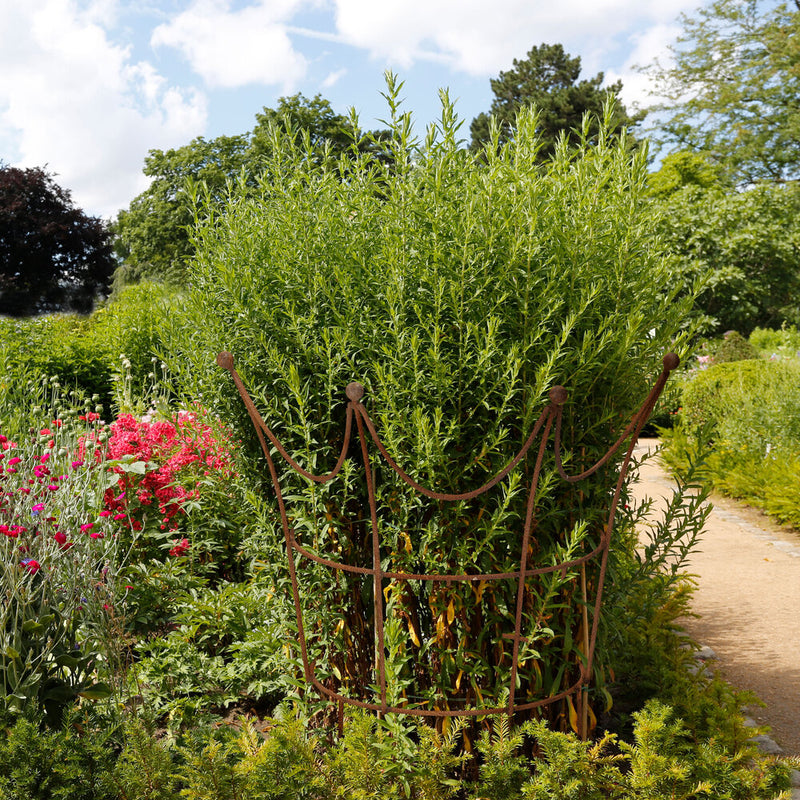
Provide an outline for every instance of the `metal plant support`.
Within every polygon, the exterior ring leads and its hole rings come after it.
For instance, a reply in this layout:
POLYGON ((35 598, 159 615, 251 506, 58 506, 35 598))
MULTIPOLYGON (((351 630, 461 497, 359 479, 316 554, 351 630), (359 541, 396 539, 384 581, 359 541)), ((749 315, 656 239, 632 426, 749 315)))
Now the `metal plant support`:
POLYGON ((323 475, 314 475, 303 468, 290 456, 259 414, 234 366, 233 355, 222 351, 217 358, 218 365, 230 373, 253 423, 270 471, 284 533, 305 680, 324 696, 339 704, 340 720, 343 703, 383 713, 389 712, 424 717, 471 717, 524 711, 544 706, 574 695, 587 686, 591 675, 610 545, 615 515, 636 442, 664 387, 671 371, 677 367, 680 359, 672 352, 663 358, 663 370, 641 407, 606 454, 592 466, 577 475, 566 475, 562 462, 562 408, 568 397, 565 387, 555 386, 549 391, 549 400, 521 449, 502 470, 482 486, 469 492, 451 494, 436 492, 419 484, 400 467, 386 450, 362 401, 364 387, 355 381, 346 386, 347 406, 343 446, 333 470, 323 475), (432 709, 392 705, 388 702, 385 660, 385 622, 383 581, 397 581, 476 582, 517 580, 515 624, 514 632, 504 636, 512 645, 511 673, 508 702, 505 706, 484 708, 432 709), (381 543, 375 493, 368 444, 369 437, 389 466, 405 483, 426 497, 443 502, 467 501, 482 495, 504 479, 523 459, 541 432, 541 436, 528 495, 526 515, 521 537, 519 568, 511 572, 482 574, 420 574, 405 572, 384 571, 381 566, 381 543), (372 577, 374 602, 375 668, 379 696, 377 702, 369 702, 345 696, 323 685, 315 674, 314 665, 309 659, 295 559, 296 555, 335 570, 372 577), (278 475, 267 440, 296 472, 310 480, 322 484, 332 480, 340 473, 348 451, 354 417, 356 423, 365 473, 371 523, 372 568, 360 567, 319 556, 298 542, 288 515, 278 475), (532 701, 516 702, 515 693, 520 646, 526 639, 522 630, 523 602, 527 578, 559 571, 562 575, 575 568, 581 571, 586 658, 576 682, 558 693, 532 701), (626 440, 631 439, 621 465, 603 531, 598 543, 591 551, 571 560, 547 566, 528 566, 528 556, 534 524, 535 499, 546 447, 553 430, 556 469, 564 481, 576 483, 592 475, 612 458, 626 440), (593 559, 599 559, 599 570, 591 624, 588 628, 585 565, 593 559))

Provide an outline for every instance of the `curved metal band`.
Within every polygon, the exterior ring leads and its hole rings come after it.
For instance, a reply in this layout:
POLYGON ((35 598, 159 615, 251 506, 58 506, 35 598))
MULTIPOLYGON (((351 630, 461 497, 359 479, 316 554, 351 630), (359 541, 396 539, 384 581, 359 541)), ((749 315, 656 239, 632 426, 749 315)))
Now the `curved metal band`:
POLYGON ((568 476, 563 467, 561 453, 562 407, 568 396, 560 385, 550 390, 550 402, 542 411, 529 435, 519 451, 498 474, 476 489, 462 493, 441 493, 423 486, 408 475, 387 452, 362 402, 363 387, 353 382, 347 386, 348 401, 343 445, 334 468, 326 474, 316 475, 300 466, 287 452, 261 417, 236 370, 231 353, 220 353, 216 362, 230 373, 252 421, 268 465, 279 508, 286 546, 305 680, 324 696, 336 701, 383 713, 390 712, 423 717, 481 716, 522 711, 542 707, 574 694, 587 683, 592 671, 609 550, 615 516, 636 441, 663 389, 670 372, 678 366, 678 357, 671 353, 663 358, 664 369, 642 405, 611 448, 592 466, 576 475, 568 476), (501 708, 424 709, 388 705, 384 659, 384 621, 382 579, 451 582, 492 581, 514 579, 518 582, 508 705, 501 708), (520 569, 504 573, 446 575, 382 571, 377 510, 365 429, 381 454, 393 471, 411 488, 432 499, 451 502, 470 500, 486 492, 506 477, 522 460, 543 428, 529 492, 521 545, 520 569), (347 697, 324 686, 314 675, 314 666, 308 656, 301 601, 293 552, 329 568, 372 577, 374 582, 375 608, 376 669, 381 703, 371 703, 347 697), (515 703, 515 693, 522 620, 523 598, 527 578, 582 566, 599 555, 600 564, 585 662, 581 667, 579 679, 566 689, 538 701, 515 703), (295 471, 314 482, 325 483, 336 477, 341 470, 349 448, 354 414, 359 436, 369 499, 372 534, 372 567, 358 567, 318 556, 298 543, 289 522, 277 472, 267 445, 267 439, 295 471), (532 533, 535 498, 545 450, 552 427, 554 431, 555 464, 558 473, 566 482, 575 483, 595 473, 608 462, 627 438, 632 437, 619 471, 605 527, 596 547, 578 558, 545 567, 527 569, 527 557, 532 533))
MULTIPOLYGON (((427 574, 385 571, 381 572, 382 577, 395 580, 411 580, 435 582, 473 582, 518 579, 521 573, 518 569, 513 572, 477 574, 427 574)), ((362 575, 374 575, 374 569, 369 567, 360 567, 324 558, 301 546, 290 529, 290 538, 292 549, 304 557, 321 565, 334 569, 362 575)), ((601 537, 601 544, 596 547, 589 553, 578 558, 545 567, 525 570, 525 577, 564 571, 588 562, 602 551, 605 546, 605 537, 601 537)))
MULTIPOLYGON (((341 701, 357 707, 381 713, 396 713, 405 715, 434 718, 451 717, 479 717, 507 713, 507 707, 474 708, 456 709, 424 709, 405 706, 383 705, 346 697, 324 686, 317 678, 313 676, 311 683, 319 692, 332 700, 341 701)), ((551 704, 576 693, 585 682, 582 677, 566 689, 558 693, 536 701, 532 701, 515 705, 515 712, 529 710, 551 704)))

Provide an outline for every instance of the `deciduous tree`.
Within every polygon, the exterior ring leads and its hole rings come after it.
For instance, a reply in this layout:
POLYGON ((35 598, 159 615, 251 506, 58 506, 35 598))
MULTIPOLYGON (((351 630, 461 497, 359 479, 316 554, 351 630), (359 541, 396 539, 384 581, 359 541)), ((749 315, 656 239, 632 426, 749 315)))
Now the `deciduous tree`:
POLYGON ((254 186, 262 175, 265 161, 271 149, 273 127, 289 134, 299 143, 306 136, 309 144, 306 152, 316 164, 355 151, 369 151, 383 134, 378 131, 367 137, 355 130, 350 119, 335 112, 328 101, 319 95, 312 99, 296 94, 279 99, 276 108, 265 108, 256 117, 256 125, 250 133, 207 140, 201 137, 182 147, 165 151, 152 149, 145 162, 144 174, 153 179, 150 187, 135 198, 127 210, 120 212, 115 227, 117 249, 125 264, 119 277, 123 282, 148 276, 181 283, 186 263, 194 251, 189 232, 198 211, 202 214, 206 205, 219 203, 234 183, 254 186))
POLYGON ((668 147, 707 153, 713 163, 719 164, 734 183, 744 185, 759 180, 782 181, 800 176, 800 2, 771 4, 758 0, 716 0, 690 16, 682 16, 683 32, 671 50, 672 60, 665 65, 657 61, 643 70, 655 79, 653 94, 667 99, 651 109, 655 138, 668 147))
POLYGON ((192 185, 204 184, 211 196, 219 198, 225 195, 227 185, 247 166, 250 142, 246 135, 218 137, 209 141, 200 136, 182 147, 164 151, 152 149, 145 161, 144 174, 153 179, 151 185, 132 201, 128 209, 120 212, 114 227, 116 237, 115 246, 124 263, 124 279, 131 280, 147 276, 177 281, 182 274, 184 265, 192 250, 188 228, 193 221, 192 185))
POLYGON ((653 209, 659 219, 660 235, 671 250, 673 281, 683 283, 687 291, 699 278, 704 287, 695 302, 695 313, 705 317, 707 330, 715 334, 734 329, 746 335, 756 327, 778 327, 784 322, 800 324, 800 234, 796 222, 800 212, 800 186, 764 183, 743 191, 736 191, 710 180, 710 173, 696 170, 687 173, 684 186, 675 185, 672 165, 666 164, 667 175, 649 182, 654 191, 653 209))
POLYGON ((89 312, 97 296, 106 290, 115 266, 108 228, 101 219, 88 216, 73 204, 69 191, 59 186, 50 174, 40 168, 21 169, 0 164, 0 314, 23 316, 62 310, 89 312))

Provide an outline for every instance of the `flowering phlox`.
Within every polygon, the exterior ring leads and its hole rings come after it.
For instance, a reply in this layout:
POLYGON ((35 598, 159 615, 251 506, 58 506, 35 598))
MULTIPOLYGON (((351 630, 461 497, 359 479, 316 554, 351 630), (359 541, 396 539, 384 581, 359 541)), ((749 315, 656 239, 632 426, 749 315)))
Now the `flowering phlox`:
MULTIPOLYGON (((189 502, 199 496, 199 478, 211 470, 229 477, 233 474, 233 462, 229 435, 217 431, 203 419, 204 412, 179 412, 173 420, 153 419, 151 414, 140 420, 130 414, 123 415, 110 425, 108 438, 105 444, 105 455, 108 459, 127 462, 113 467, 118 476, 117 486, 107 489, 104 500, 106 510, 113 513, 113 520, 125 520, 135 530, 141 530, 146 518, 153 515, 151 508, 157 511, 159 525, 162 530, 176 530, 189 502), (131 461, 145 464, 144 472, 129 469, 131 461)), ((179 543, 169 552, 173 555, 184 555, 183 544, 179 543)), ((190 547, 187 539, 186 550, 190 547)))

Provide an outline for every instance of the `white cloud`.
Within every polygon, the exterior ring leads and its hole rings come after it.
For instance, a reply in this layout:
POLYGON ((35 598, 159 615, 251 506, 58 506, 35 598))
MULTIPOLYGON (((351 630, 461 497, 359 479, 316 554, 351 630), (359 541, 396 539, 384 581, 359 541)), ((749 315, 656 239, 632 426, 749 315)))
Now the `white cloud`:
POLYGON ((645 108, 657 103, 662 99, 654 94, 655 86, 651 78, 637 69, 652 64, 657 60, 662 66, 668 66, 672 60, 669 47, 675 42, 682 29, 676 24, 657 24, 631 37, 634 47, 621 69, 608 73, 609 80, 621 79, 623 83, 622 97, 625 103, 633 108, 645 108))
POLYGON ((326 89, 335 85, 343 76, 347 74, 347 68, 342 68, 329 73, 321 83, 321 88, 326 89))
MULTIPOLYGON (((286 95, 312 84, 327 89, 347 83, 357 91, 349 100, 358 106, 364 52, 376 59, 375 75, 388 66, 402 71, 423 61, 432 87, 447 84, 449 70, 488 80, 541 42, 561 42, 569 53, 582 56, 584 76, 604 70, 609 81, 622 78, 625 103, 647 103, 646 78, 631 69, 663 53, 678 31, 674 21, 679 12, 692 10, 699 0, 513 0, 495 0, 489 7, 481 0, 146 0, 0 0, 0 158, 21 166, 47 166, 89 212, 112 216, 147 185, 141 169, 148 149, 179 146, 206 132, 208 114, 206 94, 185 81, 164 76, 173 59, 165 57, 167 48, 176 50, 205 82, 209 94, 221 108, 266 85, 286 95), (304 55, 295 45, 312 54, 315 40, 337 44, 322 56, 304 55), (133 53, 135 46, 160 48, 149 61, 133 53)), ((367 79, 372 92, 375 74, 367 79)))
POLYGON ((154 46, 167 46, 177 48, 189 62, 192 68, 211 87, 231 88, 254 84, 280 85, 286 93, 291 91, 306 73, 307 63, 303 55, 294 49, 285 24, 301 6, 303 0, 266 0, 232 12, 230 0, 194 0, 186 10, 153 31, 151 42, 154 46))
POLYGON ((147 185, 141 171, 148 148, 176 146, 203 132, 207 116, 205 98, 195 90, 170 87, 149 63, 133 61, 130 49, 112 43, 102 25, 114 19, 115 9, 112 0, 97 0, 83 5, 75 0, 44 0, 34 3, 4 3, 4 23, 0 31, 0 152, 13 154, 10 162, 19 166, 45 166, 58 175, 57 182, 72 192, 75 202, 90 213, 111 217, 147 185))
POLYGON ((335 0, 337 30, 346 42, 368 50, 376 59, 387 59, 403 67, 409 67, 414 61, 428 57, 433 53, 446 58, 452 68, 476 75, 492 75, 510 66, 513 59, 523 57, 533 45, 562 42, 569 53, 581 54, 593 49, 606 51, 621 37, 643 28, 672 21, 677 14, 696 5, 696 0, 562 0, 556 3, 535 2, 531 0, 496 0, 489 10, 482 0, 335 0))

